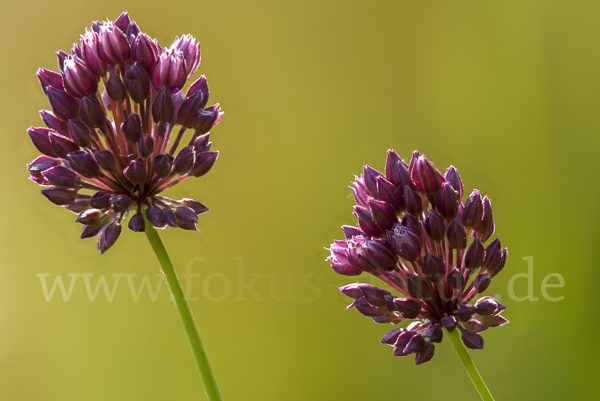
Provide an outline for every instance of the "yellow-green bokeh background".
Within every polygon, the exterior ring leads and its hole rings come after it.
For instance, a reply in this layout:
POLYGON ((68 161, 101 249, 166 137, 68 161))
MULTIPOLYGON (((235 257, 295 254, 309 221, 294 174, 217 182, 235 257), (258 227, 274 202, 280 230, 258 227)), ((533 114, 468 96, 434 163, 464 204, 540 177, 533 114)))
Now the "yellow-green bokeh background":
MULTIPOLYGON (((177 1, 72 1, 34 2, 28 0, 3 3, 0 29, 3 45, 0 67, 0 111, 2 194, 0 200, 0 400, 202 400, 203 390, 178 318, 164 286, 154 303, 146 292, 134 303, 123 278, 112 303, 101 294, 91 303, 80 280, 67 303, 58 295, 46 303, 37 274, 94 275, 137 274, 136 286, 143 275, 160 272, 144 236, 126 230, 112 250, 100 257, 92 240, 80 241, 74 215, 48 203, 28 177, 25 165, 37 155, 25 131, 31 125, 41 125, 37 111, 48 106, 34 74, 38 67, 56 68, 54 50, 67 50, 93 19, 115 18, 125 8, 145 31, 168 45, 174 36, 190 32, 200 40, 203 57, 200 72, 208 76, 212 101, 220 102, 227 114, 213 133, 213 146, 222 153, 210 175, 175 187, 170 194, 198 198, 212 208, 200 221, 201 234, 170 229, 160 232, 180 274, 198 256, 192 288, 198 300, 191 303, 225 400, 382 400, 421 396, 427 399, 474 400, 478 398, 448 340, 437 347, 434 361, 415 368, 412 358, 393 358, 390 348, 377 343, 390 325, 377 325, 353 310, 345 311, 348 301, 335 287, 355 280, 335 275, 324 260, 330 240, 341 237, 340 225, 353 223, 348 185, 365 163, 383 169, 386 148, 394 148, 406 158, 415 148, 428 155, 441 170, 451 163, 458 167, 468 191, 475 187, 492 197, 499 238, 511 250, 507 266, 487 292, 503 296, 511 324, 484 333, 487 349, 471 353, 497 400, 597 400, 598 352, 598 199, 600 8, 598 1, 377 1, 331 0, 177 1), (527 256, 534 256, 534 295, 539 301, 514 302, 508 298, 507 288, 511 275, 527 271, 527 256), (549 303, 539 290, 544 276, 559 272, 567 284, 548 292, 565 300, 549 303), (238 267, 241 259, 246 282, 256 274, 257 301, 247 289, 239 300, 238 267), (288 291, 287 280, 291 280, 294 300, 275 300, 288 291), (230 294, 219 302, 213 299, 224 293, 223 277, 230 283, 230 294)), ((518 279, 514 290, 521 296, 527 292, 526 280, 518 279)))

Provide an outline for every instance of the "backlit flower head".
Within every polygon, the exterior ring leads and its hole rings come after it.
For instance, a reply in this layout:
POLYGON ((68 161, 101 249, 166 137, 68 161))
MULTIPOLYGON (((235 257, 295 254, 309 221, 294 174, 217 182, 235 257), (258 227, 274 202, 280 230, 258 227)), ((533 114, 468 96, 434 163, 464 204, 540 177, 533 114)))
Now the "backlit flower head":
POLYGON ((339 274, 353 276, 366 272, 380 279, 392 291, 361 283, 350 284, 341 288, 342 293, 354 300, 350 306, 379 323, 399 323, 405 320, 414 320, 409 326, 391 330, 380 341, 393 347, 395 356, 416 355, 416 364, 427 362, 433 357, 435 345, 443 340, 443 327, 449 331, 460 330, 464 344, 471 349, 483 349, 484 342, 479 333, 491 327, 500 326, 509 322, 500 314, 506 308, 490 296, 485 296, 473 302, 474 298, 486 290, 491 280, 504 266, 508 252, 496 238, 486 246, 495 229, 490 199, 475 189, 463 204, 463 184, 456 168, 451 165, 443 176, 426 157, 415 151, 408 165, 392 150, 388 150, 384 175, 369 166, 364 167, 364 174, 357 178, 351 188, 357 203, 353 213, 358 219, 358 227, 342 226, 345 240, 336 240, 331 246, 329 260, 333 269, 339 274))
POLYGON ((54 204, 65 207, 78 215, 76 221, 83 224, 81 238, 97 237, 98 247, 102 254, 113 245, 121 233, 121 224, 130 216, 128 227, 135 232, 145 232, 144 212, 150 224, 160 229, 168 226, 197 230, 198 215, 208 211, 207 207, 193 199, 174 200, 161 195, 163 191, 190 177, 202 177, 212 168, 218 156, 218 151, 210 151, 209 131, 220 121, 223 114, 218 104, 206 108, 209 92, 205 77, 201 76, 184 92, 182 88, 200 64, 200 50, 195 38, 189 35, 178 36, 170 47, 162 48, 156 40, 141 32, 137 24, 130 20, 126 12, 114 21, 93 22, 91 29, 81 36, 81 43, 74 44, 70 54, 57 51, 60 73, 40 68, 37 74, 52 109, 39 111, 46 127, 30 127, 28 132, 34 145, 42 154, 28 165, 31 180, 44 187, 41 192, 54 204), (194 132, 183 142, 187 129, 194 132))

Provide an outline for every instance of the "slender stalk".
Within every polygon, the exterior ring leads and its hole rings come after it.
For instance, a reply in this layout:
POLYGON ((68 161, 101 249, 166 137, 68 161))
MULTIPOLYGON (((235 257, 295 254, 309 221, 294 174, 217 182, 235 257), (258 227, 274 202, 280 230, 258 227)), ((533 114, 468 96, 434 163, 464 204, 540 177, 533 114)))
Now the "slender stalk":
POLYGON ((146 235, 159 262, 175 301, 175 304, 187 335, 198 368, 203 381, 207 396, 210 401, 222 401, 220 393, 200 337, 180 283, 166 250, 162 242, 158 233, 146 218, 146 235))
POLYGON ((464 366, 472 382, 483 401, 494 401, 493 397, 482 378, 472 360, 460 337, 458 328, 448 333, 454 346, 457 351, 464 366))

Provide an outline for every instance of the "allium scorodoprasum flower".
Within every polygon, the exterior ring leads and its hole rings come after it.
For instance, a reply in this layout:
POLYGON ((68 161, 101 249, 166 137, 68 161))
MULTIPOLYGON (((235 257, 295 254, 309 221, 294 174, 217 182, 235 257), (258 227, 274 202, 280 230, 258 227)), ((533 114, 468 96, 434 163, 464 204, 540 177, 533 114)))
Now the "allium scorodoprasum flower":
POLYGON ((416 364, 427 362, 434 356, 435 343, 442 342, 443 327, 449 331, 460 330, 462 340, 468 348, 481 349, 485 343, 479 333, 490 327, 500 326, 509 322, 500 314, 506 308, 490 296, 484 296, 472 304, 474 297, 487 289, 491 280, 504 266, 508 252, 496 238, 485 246, 495 229, 490 199, 475 189, 463 204, 463 185, 456 168, 451 165, 443 176, 426 157, 415 151, 408 166, 394 150, 388 151, 384 175, 369 166, 364 166, 364 174, 355 180, 352 189, 357 204, 354 208, 354 214, 358 219, 358 227, 342 226, 346 240, 337 240, 331 245, 328 259, 336 273, 353 277, 364 272, 374 275, 398 294, 368 284, 356 283, 341 287, 342 293, 355 301, 347 308, 353 307, 376 322, 397 324, 405 320, 415 320, 409 326, 392 330, 382 338, 381 343, 393 346, 395 357, 416 354, 416 364))
POLYGON ((81 36, 80 44, 74 44, 71 54, 57 51, 60 73, 40 68, 37 73, 52 110, 43 110, 39 112, 47 128, 29 128, 28 132, 36 148, 43 154, 28 165, 32 180, 45 188, 41 191, 51 202, 78 214, 76 221, 83 224, 81 238, 97 237, 98 247, 102 254, 113 245, 121 233, 121 223, 131 214, 128 226, 134 232, 145 232, 144 212, 150 224, 160 229, 168 226, 197 230, 198 215, 208 211, 207 207, 193 199, 174 200, 159 194, 189 177, 201 177, 211 169, 218 156, 218 151, 210 151, 209 130, 220 121, 223 114, 218 104, 206 108, 209 92, 205 77, 201 76, 183 93, 182 88, 200 64, 200 50, 195 38, 189 35, 178 36, 170 47, 162 48, 156 40, 141 32, 137 24, 125 12, 114 21, 93 22, 91 29, 81 36), (180 148, 186 130, 193 130, 191 138, 180 148), (172 135, 178 124, 177 135, 172 135))

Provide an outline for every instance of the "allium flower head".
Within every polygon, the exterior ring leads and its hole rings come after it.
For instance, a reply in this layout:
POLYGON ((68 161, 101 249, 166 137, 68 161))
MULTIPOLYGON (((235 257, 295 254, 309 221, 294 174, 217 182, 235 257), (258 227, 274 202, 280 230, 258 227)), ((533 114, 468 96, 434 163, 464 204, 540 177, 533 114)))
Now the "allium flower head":
POLYGON ((416 364, 427 362, 433 357, 435 345, 443 340, 443 327, 449 331, 460 330, 464 344, 471 349, 483 349, 484 342, 479 333, 491 327, 500 326, 509 322, 500 314, 506 308, 490 296, 485 296, 473 302, 474 298, 486 290, 491 280, 504 266, 508 252, 496 238, 485 246, 495 230, 490 199, 475 189, 463 204, 463 185, 456 168, 451 165, 443 176, 426 157, 415 151, 408 165, 392 150, 388 150, 384 174, 366 165, 363 175, 357 178, 351 188, 357 203, 353 213, 358 219, 358 227, 342 226, 346 240, 337 240, 331 245, 328 259, 335 272, 348 276, 355 276, 365 272, 375 276, 396 293, 361 282, 341 287, 342 293, 355 301, 347 308, 355 307, 361 314, 372 318, 375 322, 396 324, 406 320, 414 320, 406 327, 394 329, 384 336, 380 342, 394 347, 394 356, 416 355, 416 364))
POLYGON ((28 165, 31 180, 44 187, 41 192, 54 204, 65 207, 78 215, 76 221, 83 224, 81 238, 97 237, 98 247, 102 254, 113 245, 121 233, 121 225, 130 216, 128 227, 135 232, 145 232, 144 212, 150 224, 160 229, 168 226, 197 230, 198 215, 208 211, 207 207, 193 199, 174 200, 161 195, 163 191, 190 177, 201 177, 211 169, 218 156, 218 151, 210 151, 209 130, 219 122, 223 115, 218 104, 206 108, 209 92, 205 77, 201 76, 185 92, 181 90, 200 64, 200 50, 195 38, 189 35, 178 36, 170 47, 162 48, 156 40, 141 32, 136 23, 130 20, 126 12, 114 21, 93 22, 91 29, 81 36, 80 43, 74 44, 71 53, 57 51, 60 73, 40 68, 37 74, 52 109, 39 111, 46 127, 30 127, 28 132, 35 147, 43 154, 28 165), (194 130, 190 138, 182 143, 186 130, 194 130))

